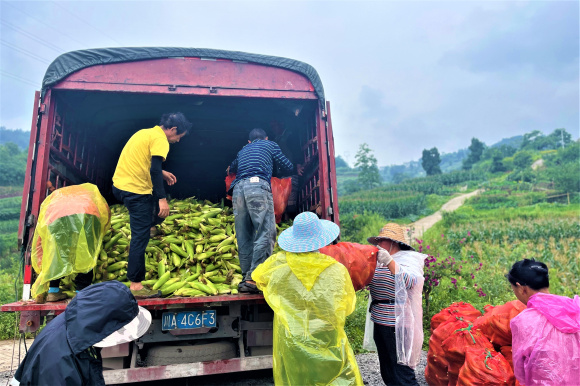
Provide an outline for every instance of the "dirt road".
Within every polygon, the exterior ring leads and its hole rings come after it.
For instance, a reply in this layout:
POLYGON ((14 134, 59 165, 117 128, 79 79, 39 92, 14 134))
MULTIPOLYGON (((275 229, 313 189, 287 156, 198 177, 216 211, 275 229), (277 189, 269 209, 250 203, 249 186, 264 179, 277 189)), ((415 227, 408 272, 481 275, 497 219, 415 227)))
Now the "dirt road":
POLYGON ((452 199, 443 205, 440 210, 429 216, 423 218, 411 224, 409 227, 411 229, 410 234, 410 239, 412 240, 416 238, 420 239, 425 231, 432 227, 436 223, 442 219, 442 212, 449 212, 453 211, 457 209, 469 198, 478 194, 483 190, 479 189, 469 193, 458 196, 452 199))

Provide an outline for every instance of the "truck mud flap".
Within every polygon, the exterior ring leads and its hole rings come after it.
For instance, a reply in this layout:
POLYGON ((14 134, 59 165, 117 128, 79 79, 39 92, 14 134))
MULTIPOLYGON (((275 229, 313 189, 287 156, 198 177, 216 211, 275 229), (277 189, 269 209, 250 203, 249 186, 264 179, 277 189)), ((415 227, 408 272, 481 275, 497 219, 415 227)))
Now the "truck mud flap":
POLYGON ((220 360, 204 362, 159 366, 104 371, 103 373, 106 385, 110 385, 150 381, 154 381, 166 379, 183 378, 207 375, 267 369, 272 368, 273 362, 272 356, 257 356, 255 357, 235 358, 227 360, 220 360))

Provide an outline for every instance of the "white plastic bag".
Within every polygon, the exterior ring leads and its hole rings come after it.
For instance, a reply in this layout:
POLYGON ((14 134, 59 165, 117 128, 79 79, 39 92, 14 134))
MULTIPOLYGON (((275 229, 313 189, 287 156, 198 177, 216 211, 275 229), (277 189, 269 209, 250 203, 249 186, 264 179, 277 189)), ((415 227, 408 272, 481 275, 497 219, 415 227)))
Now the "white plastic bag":
POLYGON ((369 351, 376 352, 377 350, 376 345, 374 339, 374 322, 371 321, 371 316, 369 310, 372 300, 370 293, 369 292, 367 310, 366 314, 365 331, 363 341, 363 349, 369 351))
POLYGON ((410 289, 406 288, 404 276, 401 273, 401 269, 395 276, 395 330, 397 350, 397 362, 415 369, 420 359, 421 349, 423 342, 423 332, 422 319, 423 315, 422 302, 422 292, 424 280, 423 274, 424 260, 426 255, 413 251, 401 251, 393 256, 404 272, 416 279, 416 284, 410 289))

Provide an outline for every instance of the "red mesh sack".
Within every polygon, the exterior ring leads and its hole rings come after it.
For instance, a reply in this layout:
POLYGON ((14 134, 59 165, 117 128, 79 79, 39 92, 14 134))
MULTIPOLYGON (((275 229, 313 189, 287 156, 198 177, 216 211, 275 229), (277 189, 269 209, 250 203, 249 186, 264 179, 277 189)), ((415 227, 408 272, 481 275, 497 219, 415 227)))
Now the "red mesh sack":
POLYGON ((500 351, 501 353, 508 362, 513 371, 512 346, 504 346, 500 348, 500 351))
MULTIPOLYGON (((227 192, 228 192, 233 181, 235 180, 236 174, 228 174, 225 179, 226 191, 227 192)), ((231 200, 232 198, 232 196, 228 195, 227 194, 227 199, 231 200)))
POLYGON ((274 208, 276 223, 280 223, 282 216, 286 209, 289 197, 291 193, 292 189, 292 179, 288 178, 278 179, 280 178, 273 177, 271 180, 271 184, 274 204, 274 208))
POLYGON ((433 332, 429 340, 429 348, 427 358, 427 364, 425 374, 426 381, 432 386, 448 386, 448 363, 445 357, 445 354, 441 345, 443 341, 453 333, 457 329, 468 327, 469 323, 465 321, 461 317, 455 316, 440 324, 433 332))
MULTIPOLYGON (((289 197, 291 193, 292 189, 292 178, 287 178, 281 179, 274 177, 272 177, 270 182, 271 184, 276 222, 280 224, 282 216, 286 209, 289 197)), ((231 185, 235 179, 236 175, 232 173, 225 177, 226 192, 229 191, 231 185)), ((230 200, 233 198, 229 195, 226 196, 230 200)))
POLYGON ((466 321, 472 321, 481 316, 481 312, 469 303, 461 302, 456 302, 445 308, 438 313, 433 316, 431 320, 431 333, 442 323, 446 321, 450 318, 456 316, 462 317, 466 321))
POLYGON ((491 305, 488 304, 483 307, 484 311, 484 315, 492 311, 495 307, 491 305))
POLYGON ((457 386, 489 386, 500 385, 515 386, 515 376, 507 360, 498 352, 484 348, 470 348, 466 351, 464 364, 460 369, 457 386))
POLYGON ((511 345, 512 339, 510 324, 511 319, 517 315, 527 307, 517 299, 506 303, 500 306, 496 306, 483 316, 474 321, 474 329, 478 329, 482 331, 493 344, 498 346, 498 347, 511 345))
POLYGON ((458 329, 452 333, 452 335, 445 339, 442 344, 442 348, 445 353, 445 358, 448 363, 448 368, 449 386, 455 386, 457 383, 459 372, 464 363, 466 350, 470 348, 486 348, 490 350, 494 350, 493 346, 481 331, 473 329, 473 325, 471 324, 467 327, 458 329))
POLYGON ((320 249, 320 252, 333 258, 346 267, 350 275, 355 291, 362 289, 370 283, 374 275, 376 264, 376 254, 379 249, 371 245, 364 245, 355 243, 341 242, 334 245, 329 245, 320 249))

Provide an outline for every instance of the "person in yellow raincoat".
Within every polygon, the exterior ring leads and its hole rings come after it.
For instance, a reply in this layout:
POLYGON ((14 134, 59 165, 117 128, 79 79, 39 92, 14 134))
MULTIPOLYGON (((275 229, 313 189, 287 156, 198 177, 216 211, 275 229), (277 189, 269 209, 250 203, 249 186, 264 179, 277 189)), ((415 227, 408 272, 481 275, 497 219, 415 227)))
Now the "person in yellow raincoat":
POLYGON ((281 233, 277 242, 283 251, 271 256, 252 273, 252 278, 263 293, 267 302, 274 312, 273 372, 276 385, 364 385, 357 364, 344 329, 345 318, 354 311, 356 301, 355 292, 347 269, 332 258, 317 251, 329 244, 338 237, 340 231, 338 226, 330 221, 320 220, 314 213, 306 212, 298 215, 294 221, 294 225, 281 233))

